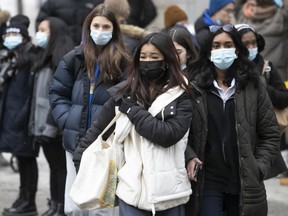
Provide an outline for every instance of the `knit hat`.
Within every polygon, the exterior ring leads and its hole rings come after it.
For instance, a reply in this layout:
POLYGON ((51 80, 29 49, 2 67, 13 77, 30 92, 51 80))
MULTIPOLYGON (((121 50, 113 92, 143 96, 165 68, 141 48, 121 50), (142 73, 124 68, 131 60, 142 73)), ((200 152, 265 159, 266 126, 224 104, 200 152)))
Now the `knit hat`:
POLYGON ((165 28, 171 27, 172 26, 178 22, 181 21, 188 20, 187 14, 179 7, 176 5, 171 5, 167 7, 164 13, 164 20, 165 28))
POLYGON ((19 33, 24 37, 28 38, 29 36, 28 29, 30 22, 29 18, 27 16, 23 15, 19 14, 21 15, 18 15, 11 17, 9 25, 6 29, 5 33, 11 33, 11 32, 15 33, 19 33))
POLYGON ((231 3, 235 3, 234 0, 210 0, 210 2, 208 10, 209 15, 213 15, 214 14, 220 10, 228 4, 231 3))

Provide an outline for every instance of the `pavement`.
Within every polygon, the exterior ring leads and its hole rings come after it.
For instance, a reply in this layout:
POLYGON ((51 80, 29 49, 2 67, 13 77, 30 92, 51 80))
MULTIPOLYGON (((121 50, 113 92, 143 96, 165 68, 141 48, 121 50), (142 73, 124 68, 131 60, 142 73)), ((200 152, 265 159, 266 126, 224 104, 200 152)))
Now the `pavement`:
MULTIPOLYGON (((268 207, 269 211, 268 216, 288 216, 288 186, 283 186, 279 184, 279 178, 275 178, 265 181, 267 193, 268 201, 268 207)), ((5 207, 10 207, 12 203, 16 199, 18 195, 19 181, 19 174, 13 171, 10 166, 5 167, 0 167, 0 214, 5 207)), ((38 190, 36 197, 36 202, 39 215, 40 215, 47 210, 47 198, 49 198, 49 171, 47 162, 44 156, 42 150, 37 160, 38 160, 39 175, 38 190)), ((11 155, 5 153, 4 156, 7 160, 10 160, 11 155)))

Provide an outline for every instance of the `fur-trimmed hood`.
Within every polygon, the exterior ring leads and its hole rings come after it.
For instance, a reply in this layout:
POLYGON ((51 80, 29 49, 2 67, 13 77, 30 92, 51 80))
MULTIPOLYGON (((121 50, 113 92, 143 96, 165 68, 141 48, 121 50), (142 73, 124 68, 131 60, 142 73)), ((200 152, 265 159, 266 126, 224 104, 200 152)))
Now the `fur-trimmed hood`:
POLYGON ((2 25, 2 24, 7 22, 8 21, 10 17, 10 13, 9 12, 5 10, 1 10, 0 13, 0 25, 2 25))
POLYGON ((140 27, 132 25, 126 24, 120 24, 120 28, 123 35, 126 35, 130 37, 139 39, 142 38, 142 37, 144 33, 144 29, 140 27))

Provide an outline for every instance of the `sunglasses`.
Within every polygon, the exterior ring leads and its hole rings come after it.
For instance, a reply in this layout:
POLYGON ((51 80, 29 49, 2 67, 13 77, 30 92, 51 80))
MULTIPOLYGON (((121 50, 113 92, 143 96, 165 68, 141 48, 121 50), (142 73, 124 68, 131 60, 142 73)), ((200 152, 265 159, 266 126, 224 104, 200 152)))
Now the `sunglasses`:
POLYGON ((213 25, 209 26, 209 28, 210 32, 215 33, 219 30, 221 29, 226 32, 231 32, 234 27, 232 24, 226 24, 222 26, 218 25, 213 25))

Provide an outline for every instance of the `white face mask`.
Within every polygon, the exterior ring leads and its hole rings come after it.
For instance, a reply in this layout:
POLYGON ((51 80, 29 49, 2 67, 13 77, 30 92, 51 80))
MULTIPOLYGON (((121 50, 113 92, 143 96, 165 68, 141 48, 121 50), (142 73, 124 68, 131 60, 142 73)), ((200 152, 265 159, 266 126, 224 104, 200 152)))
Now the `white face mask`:
POLYGON ((45 48, 47 46, 48 42, 48 34, 44 32, 37 32, 35 37, 37 45, 42 48, 45 48))
POLYGON ((9 50, 13 49, 22 43, 22 39, 24 39, 20 36, 11 36, 13 35, 5 37, 3 45, 9 49, 9 50))
POLYGON ((257 55, 258 53, 258 47, 254 48, 248 49, 249 50, 249 54, 248 59, 251 61, 253 61, 257 55))
POLYGON ((90 30, 90 35, 92 39, 96 45, 106 45, 112 38, 112 32, 109 31, 109 32, 94 31, 90 30))
POLYGON ((228 68, 232 65, 234 61, 237 57, 236 52, 235 54, 236 49, 234 48, 224 48, 222 49, 212 50, 211 53, 210 61, 213 62, 216 67, 222 70, 226 70, 228 68))

